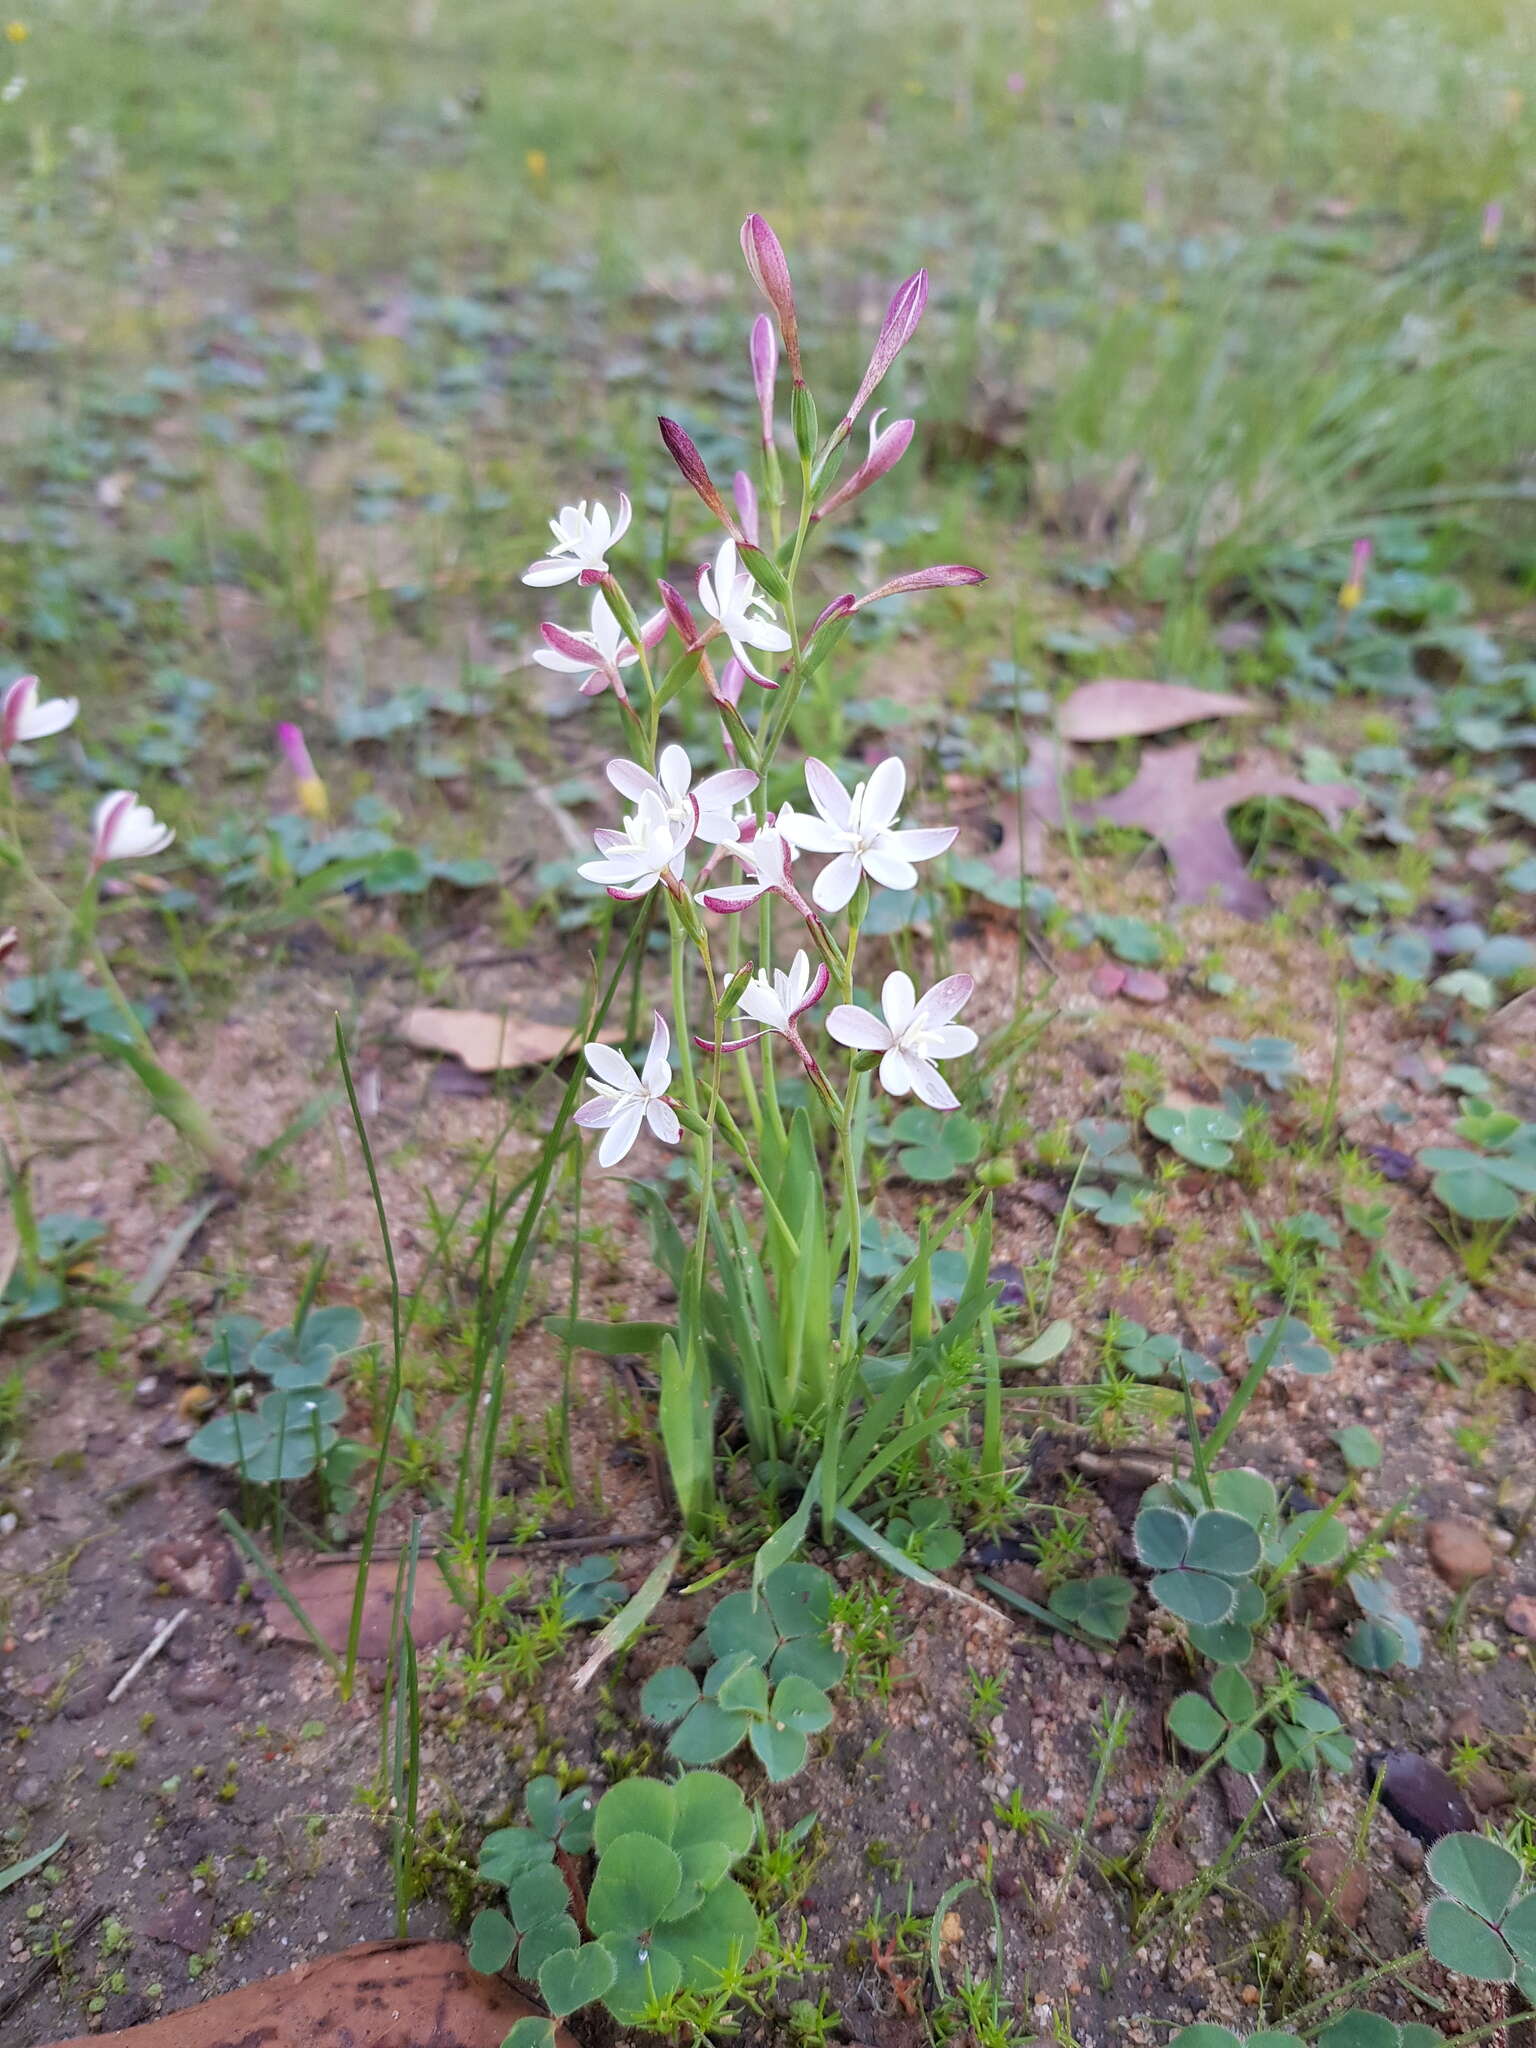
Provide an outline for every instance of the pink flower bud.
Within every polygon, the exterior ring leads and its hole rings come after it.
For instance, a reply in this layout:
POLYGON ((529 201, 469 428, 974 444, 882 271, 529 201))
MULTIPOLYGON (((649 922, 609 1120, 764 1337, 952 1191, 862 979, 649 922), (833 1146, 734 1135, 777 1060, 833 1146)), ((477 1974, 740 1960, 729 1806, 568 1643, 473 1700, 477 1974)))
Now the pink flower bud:
POLYGON ((740 705, 747 673, 733 656, 728 659, 720 671, 714 693, 718 701, 733 705, 740 705))
POLYGON ((869 399, 920 322, 928 298, 928 276, 925 269, 921 269, 899 286, 892 298, 868 365, 853 402, 840 425, 837 438, 845 438, 869 399))
POLYGON ((907 451, 915 430, 915 422, 909 418, 894 421, 882 431, 878 428, 882 412, 877 410, 871 421, 869 450, 861 465, 834 490, 812 514, 813 520, 819 520, 854 499, 891 470, 907 451))
POLYGON ((766 315, 759 315, 753 325, 749 340, 749 357, 760 413, 762 443, 766 447, 772 444, 774 429, 774 406, 778 351, 772 323, 766 315))
POLYGON ((1499 241, 1502 228, 1504 210, 1502 202, 1496 200, 1488 203, 1483 210, 1480 233, 1481 246, 1486 249, 1493 249, 1499 241))
POLYGON ((282 722, 276 726, 276 741, 296 779, 315 778, 316 771, 301 729, 296 723, 282 722))
POLYGON ((901 575, 856 598, 851 609, 857 611, 888 597, 931 589, 977 585, 987 580, 985 573, 976 568, 965 565, 952 564, 935 566, 901 575))
POLYGON ((657 420, 661 436, 685 480, 732 536, 740 540, 741 534, 712 479, 694 442, 677 422, 663 416, 657 420))
POLYGON ((797 321, 791 278, 782 247, 775 233, 761 215, 753 213, 744 221, 741 232, 741 246, 750 273, 756 285, 774 308, 794 382, 803 383, 799 353, 797 321))
POLYGON ((669 582, 662 580, 657 583, 665 612, 683 639, 686 647, 693 648, 699 641, 699 630, 696 621, 681 593, 669 582))
POLYGON ((1349 575, 1339 592, 1338 601, 1341 609, 1349 613, 1357 608, 1364 596, 1366 579, 1373 553, 1373 543, 1369 537, 1360 537, 1353 543, 1349 575))
POLYGON ((852 593, 845 593, 831 601, 816 618, 812 624, 806 637, 807 645, 813 640, 822 627, 833 619, 846 616, 856 609, 856 601, 852 593))
POLYGON ((759 546, 759 523, 756 491, 752 479, 746 471, 738 469, 733 476, 733 495, 743 541, 755 548, 759 546))

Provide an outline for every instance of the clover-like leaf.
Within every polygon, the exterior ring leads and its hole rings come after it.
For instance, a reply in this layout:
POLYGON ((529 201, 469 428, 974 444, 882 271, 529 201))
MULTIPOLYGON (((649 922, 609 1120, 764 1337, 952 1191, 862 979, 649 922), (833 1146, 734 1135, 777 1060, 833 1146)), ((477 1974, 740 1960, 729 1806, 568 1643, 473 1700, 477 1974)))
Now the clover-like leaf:
POLYGON ((1507 1848, 1480 1835, 1460 1832, 1445 1836, 1431 1847, 1425 1863, 1429 1875, 1439 1889, 1491 1923, 1500 1922, 1514 1898, 1522 1875, 1522 1862, 1507 1848))
POLYGON ((1224 1110, 1200 1106, 1184 1108, 1164 1103, 1148 1108, 1144 1117, 1146 1128, 1192 1164, 1206 1169, 1221 1170, 1230 1165, 1234 1156, 1233 1146, 1242 1133, 1241 1122, 1224 1110))
POLYGON ((939 1183, 950 1179, 980 1156, 984 1136, 978 1126, 962 1112, 944 1113, 915 1105, 902 1111, 894 1120, 890 1130, 900 1146, 896 1162, 907 1179, 923 1183, 939 1183))
POLYGON ((1317 1341, 1307 1324, 1296 1317, 1266 1318, 1247 1336, 1246 1347, 1250 1362, 1255 1362, 1270 1345, 1270 1366, 1287 1367, 1310 1376, 1320 1376, 1331 1371, 1333 1361, 1331 1353, 1317 1341))
POLYGON ((552 2014, 561 2018, 602 1997, 610 1990, 617 1978, 617 1966, 611 1954, 597 1941, 574 1948, 557 1951, 545 1960, 537 1975, 540 1993, 552 2014))
POLYGON ((656 1927, 682 1886, 682 1865, 674 1851, 651 1835, 635 1833, 618 1836, 601 1855, 588 1898, 588 1923, 594 1935, 636 1935, 656 1927))
POLYGON ((507 1904, 512 1919, 520 1932, 526 1933, 567 1913, 570 1905, 570 1895, 564 1877, 552 1862, 533 1865, 515 1878, 507 1888, 507 1904))
POLYGON ((1506 1983, 1513 1980, 1516 1969, 1515 1958, 1497 1931, 1465 1906, 1449 1898, 1439 1898, 1430 1905, 1425 1920, 1425 1939, 1431 1955, 1446 1967, 1479 1982, 1506 1983))
POLYGON ((1130 1581, 1116 1574, 1102 1574, 1083 1580, 1070 1580, 1056 1586, 1051 1592, 1048 1604, 1052 1613, 1099 1640, 1112 1643, 1120 1641, 1128 1624, 1134 1589, 1130 1581))
POLYGON ((1261 1545, 1256 1531, 1244 1517, 1223 1509, 1201 1511, 1194 1519, 1183 1563, 1190 1569, 1232 1577, 1246 1577, 1256 1569, 1261 1559, 1261 1545))
POLYGON ((506 1887, 537 1864, 549 1862, 554 1851, 551 1842, 531 1829, 519 1827, 498 1829, 485 1837, 481 1845, 478 1875, 483 1881, 506 1887))
POLYGON ((1137 1556, 1142 1564, 1153 1570, 1174 1569, 1183 1562, 1191 1527, 1190 1519, 1175 1509, 1154 1505, 1142 1509, 1136 1518, 1133 1535, 1137 1556))
MULTIPOLYGON (((633 1833, 650 1834, 663 1843, 671 1843, 677 1822, 678 1788, 655 1779, 636 1777, 621 1780, 604 1793, 597 1806, 592 1837, 599 1856, 620 1836, 633 1833)), ((700 1697, 695 1685, 694 1700, 700 1697)))
POLYGON ((474 1916, 470 1929, 467 1953, 471 1968, 482 1974, 491 1975, 497 1974, 509 1965, 518 1943, 517 1931, 505 1915, 493 1909, 483 1909, 474 1916))
POLYGON ((1233 1064, 1263 1080, 1270 1088, 1278 1090, 1287 1082, 1298 1076, 1297 1047, 1289 1040, 1271 1036, 1261 1036, 1248 1041, 1219 1037, 1212 1041, 1213 1047, 1227 1056, 1233 1064))
POLYGON ((700 1700, 701 1690, 698 1680, 682 1666, 668 1666, 657 1671, 646 1683, 640 1695, 640 1712, 644 1718, 664 1727, 678 1721, 700 1700))
POLYGON ((573 1918, 568 1913, 541 1922, 523 1934, 518 1951, 518 1971, 523 1977, 536 1979, 546 1959, 559 1951, 576 1948, 581 1943, 581 1935, 573 1918))

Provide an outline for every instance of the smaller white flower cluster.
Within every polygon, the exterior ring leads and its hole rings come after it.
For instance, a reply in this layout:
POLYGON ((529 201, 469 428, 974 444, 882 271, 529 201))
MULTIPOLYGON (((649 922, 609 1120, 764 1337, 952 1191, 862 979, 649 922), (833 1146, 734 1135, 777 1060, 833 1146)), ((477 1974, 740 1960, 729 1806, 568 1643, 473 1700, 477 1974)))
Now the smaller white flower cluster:
MULTIPOLYGON (((116 790, 105 795, 95 807, 92 824, 91 870, 113 861, 145 858, 165 850, 175 838, 174 831, 161 823, 149 807, 139 802, 136 791, 116 790)), ((74 723, 80 707, 76 698, 41 699, 39 678, 29 675, 14 680, 0 696, 0 755, 8 764, 16 747, 57 735, 74 723)))

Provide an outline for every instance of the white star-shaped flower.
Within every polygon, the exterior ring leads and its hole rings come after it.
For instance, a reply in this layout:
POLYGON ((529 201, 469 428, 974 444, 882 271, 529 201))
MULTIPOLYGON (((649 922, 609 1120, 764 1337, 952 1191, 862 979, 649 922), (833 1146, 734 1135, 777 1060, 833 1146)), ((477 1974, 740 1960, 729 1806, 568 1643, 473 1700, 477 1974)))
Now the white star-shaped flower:
POLYGON ((663 1144, 677 1144, 681 1128, 675 1111, 665 1097, 673 1073, 667 1057, 671 1035, 660 1012, 654 1014, 653 1036, 640 1073, 614 1048, 597 1042, 587 1044, 583 1050, 593 1077, 588 1080, 595 1097, 575 1110, 575 1121, 584 1128, 605 1131, 598 1150, 598 1163, 606 1168, 621 1161, 631 1149, 644 1123, 663 1144))
POLYGON ((635 813, 624 821, 623 830, 599 829, 593 837, 602 859, 580 865, 581 877, 607 889, 611 895, 631 899, 645 895, 660 882, 673 890, 681 886, 686 850, 696 830, 697 808, 690 797, 684 817, 672 818, 661 798, 648 790, 642 795, 635 813))
POLYGON ((757 787, 758 777, 750 770, 733 768, 710 777, 692 788, 692 763, 683 747, 672 743, 663 750, 655 777, 625 758, 608 762, 607 779, 621 794, 637 804, 649 793, 662 803, 668 817, 681 826, 692 812, 696 819, 691 835, 717 845, 733 843, 740 838, 741 822, 733 815, 734 807, 757 787))
POLYGON ((891 756, 876 767, 867 782, 860 782, 850 797, 831 770, 815 757, 806 762, 805 782, 817 815, 793 814, 783 828, 796 849, 836 855, 818 875, 812 891, 815 903, 828 913, 843 909, 852 898, 863 874, 879 886, 895 889, 913 888, 918 878, 913 862, 930 859, 947 850, 957 837, 958 827, 894 829, 905 791, 906 771, 900 760, 891 756))
POLYGON ((958 1100, 933 1062, 966 1054, 977 1046, 977 1034, 969 1027, 951 1022, 975 988, 972 977, 962 973, 938 982, 918 1000, 911 977, 899 970, 887 976, 881 992, 883 1020, 852 1004, 837 1005, 827 1018, 827 1030, 836 1041, 852 1049, 882 1053, 879 1070, 882 1087, 895 1097, 913 1093, 931 1108, 948 1111, 958 1108, 958 1100))
POLYGON ((699 600, 703 609, 714 619, 728 639, 736 660, 752 679, 768 687, 776 687, 773 680, 755 668, 748 649, 778 654, 789 650, 792 644, 789 634, 772 619, 768 600, 762 596, 750 574, 739 567, 735 541, 727 537, 719 549, 712 567, 699 570, 699 600))
POLYGON ((536 587, 552 587, 576 580, 585 572, 607 572, 607 552, 614 547, 629 527, 633 511, 626 495, 620 492, 617 518, 611 517, 603 503, 594 502, 589 513, 587 501, 563 507, 549 525, 555 542, 548 555, 533 563, 522 578, 523 584, 536 587))

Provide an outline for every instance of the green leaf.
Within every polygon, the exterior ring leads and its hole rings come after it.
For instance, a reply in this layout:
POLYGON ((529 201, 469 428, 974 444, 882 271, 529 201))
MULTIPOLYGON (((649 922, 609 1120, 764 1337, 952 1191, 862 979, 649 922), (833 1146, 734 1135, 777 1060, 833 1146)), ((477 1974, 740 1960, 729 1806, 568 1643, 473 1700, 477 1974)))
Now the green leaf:
POLYGON ((0 1870, 0 1895, 48 1863, 65 1845, 68 1839, 67 1834, 61 1834, 56 1840, 43 1849, 0 1870))
POLYGON ((1198 1653, 1217 1665, 1244 1665, 1253 1654, 1254 1640, 1251 1629, 1235 1619, 1213 1624, 1190 1624, 1188 1630, 1190 1643, 1198 1653))
POLYGON ((682 1867, 674 1851, 649 1834, 630 1834, 618 1836, 601 1855, 588 1899, 588 1923, 595 1934, 639 1934, 660 1921, 682 1885, 682 1867))
POLYGON ((705 1634, 717 1658, 744 1652, 765 1668, 780 1644, 780 1633, 764 1599, 755 1599, 750 1591, 739 1591, 726 1596, 715 1605, 706 1622, 705 1634))
POLYGON ((1356 2009, 1344 2013, 1322 2030, 1319 2036, 1319 2048, 1398 2048, 1398 2030, 1396 2024, 1382 2016, 1356 2009))
POLYGON ((806 1764, 808 1753, 807 1736, 797 1729, 770 1720, 752 1721, 748 1730, 749 1744, 761 1762, 771 1782, 781 1783, 796 1775, 806 1764))
POLYGON ((536 1979, 545 1961, 557 1952, 578 1947, 582 1938, 574 1920, 568 1914, 541 1923, 524 1934, 518 1950, 518 1973, 526 1978, 536 1979))
POLYGON ((791 1674, 778 1684, 773 1693, 769 1711, 772 1721, 808 1735, 819 1732, 829 1724, 833 1715, 831 1703, 822 1690, 803 1678, 791 1674))
MULTIPOLYGON (((681 1666, 667 1666, 655 1672, 642 1689, 639 1704, 641 1715, 647 1720, 665 1726, 680 1720, 700 1699, 700 1686, 693 1674, 681 1666)), ((603 1801, 613 1797, 609 1792, 603 1801)))
POLYGON ((622 2025, 635 2026, 652 1999, 669 1997, 681 1985, 682 1967, 674 1955, 658 1945, 652 1936, 609 1934, 599 1938, 615 1966, 615 1981, 602 2000, 611 2014, 622 2025))
POLYGON ((667 1336, 676 1339, 676 1326, 655 1322, 637 1321, 615 1322, 549 1317, 546 1326, 560 1341, 601 1356, 654 1356, 667 1336))
POLYGON ((557 2030, 553 2021, 543 2016, 529 2016, 516 2021, 503 2040, 500 2048, 555 2048, 557 2030))
POLYGON ((1242 1517, 1224 1510, 1206 1510, 1197 1515, 1190 1536, 1184 1561, 1191 1570, 1212 1572, 1231 1577, 1246 1577, 1257 1568, 1261 1558, 1260 1540, 1252 1525, 1242 1517))
POLYGON ((1169 1730, 1184 1747, 1200 1755, 1208 1754, 1227 1735, 1228 1724, 1221 1714, 1200 1694, 1189 1692, 1177 1697, 1168 1711, 1169 1730))
POLYGON ((1104 1574, 1085 1580, 1068 1581, 1052 1589, 1048 1603, 1051 1611, 1095 1638, 1107 1642, 1118 1642, 1127 1628, 1135 1590, 1129 1580, 1114 1574, 1104 1574))
POLYGON ((604 1996, 617 1980, 617 1968, 611 1953, 595 1940, 576 1948, 559 1951, 547 1958, 538 1973, 539 1992, 553 2015, 560 2018, 604 1996))
POLYGON ((1137 1556, 1143 1565, 1156 1570, 1171 1570, 1183 1562, 1191 1528, 1188 1518, 1172 1508, 1154 1506, 1142 1509, 1136 1518, 1133 1534, 1137 1556))
POLYGON ((1375 1469, 1380 1466, 1383 1454, 1380 1442, 1371 1430, 1363 1425, 1349 1425, 1334 1433, 1334 1440, 1351 1470, 1361 1471, 1375 1469))
POLYGON ((1490 1171, 1486 1165, 1468 1154, 1466 1167, 1434 1174, 1432 1186, 1433 1193, 1449 1211, 1465 1220, 1479 1222, 1503 1222, 1518 1215, 1520 1204, 1516 1194, 1490 1171))
POLYGON ((495 1975, 508 1966, 517 1946, 517 1932, 505 1915, 493 1909, 483 1909, 476 1914, 471 1924, 467 1953, 471 1968, 483 1974, 495 1975))
MULTIPOLYGON (((696 1857, 706 1843, 723 1854, 725 1859, 718 1874, 723 1877, 730 1864, 750 1848, 755 1834, 754 1821, 739 1787, 723 1774, 704 1770, 688 1771, 671 1790, 675 1798, 676 1818, 671 1843, 693 1876, 700 1876, 696 1857)), ((704 1884, 707 1890, 718 1877, 704 1884)))
POLYGON ((508 1910, 519 1931, 526 1932, 569 1912, 570 1894, 563 1875, 552 1862, 534 1866, 514 1880, 507 1888, 508 1910))
POLYGON ((1203 1572, 1180 1570, 1157 1575, 1150 1583, 1150 1591, 1155 1599, 1177 1617, 1187 1622, 1207 1625, 1229 1620, 1235 1603, 1235 1588, 1228 1580, 1203 1572))
POLYGON ((1462 1832, 1445 1836, 1430 1849, 1425 1867, 1436 1886, 1489 1922, 1498 1922, 1514 1897, 1522 1874, 1522 1864, 1509 1850, 1479 1834, 1462 1832))
POLYGON ((1278 1496, 1273 1481, 1253 1468, 1239 1467, 1220 1470, 1211 1477, 1212 1500, 1216 1506, 1239 1516, 1257 1530, 1272 1525, 1278 1517, 1278 1496))
MULTIPOLYGON (((618 1837, 629 1834, 651 1835, 664 1844, 672 1842, 676 1826, 680 1789, 657 1780, 637 1777, 621 1780, 604 1793, 595 1812, 593 1841, 600 1857, 618 1837)), ((698 1690, 695 1684, 692 1699, 698 1700, 698 1690)))
POLYGON ((1233 1733, 1229 1739, 1226 1751, 1226 1761, 1230 1768, 1241 1774, 1256 1775, 1263 1769, 1266 1755, 1265 1740, 1257 1731, 1252 1729, 1233 1733))
POLYGON ((1244 2048, 1240 2038, 1229 2029, 1213 2023, 1195 2023, 1180 2030, 1169 2042, 1168 2048, 1244 2048))
POLYGON ((1526 1965, 1536 1965, 1536 1890, 1529 1893, 1506 1913, 1500 1924, 1500 1932, 1520 1962, 1526 1965))
POLYGON ((1456 1900, 1441 1897, 1429 1906, 1425 1926, 1426 1943, 1432 1956, 1444 1966, 1477 1981, 1499 1983, 1511 1982, 1515 1974, 1515 1959, 1497 1932, 1456 1900))
POLYGON ((478 1874, 484 1881, 506 1887, 537 1864, 550 1862, 553 1853, 550 1841, 527 1828, 511 1827, 493 1831, 481 1844, 478 1874))
POLYGON ((1218 1673, 1210 1682, 1210 1693, 1213 1701, 1229 1722, 1240 1723, 1251 1719, 1256 1712, 1257 1702, 1252 1684, 1240 1671, 1228 1669, 1218 1673))
POLYGON ((768 1705, 768 1682, 765 1671, 743 1650, 720 1660, 707 1673, 704 1683, 705 1703, 712 1701, 725 1711, 736 1714, 760 1715, 766 1713, 768 1705))
POLYGON ((719 1761, 737 1747, 750 1725, 747 1715, 727 1712, 710 1700, 701 1700, 677 1727, 668 1743, 668 1753, 686 1766, 708 1765, 719 1761))
POLYGON ((691 1988, 706 1989, 729 1966, 733 1953, 744 1963, 757 1951, 760 1930, 757 1912, 741 1886, 728 1877, 712 1890, 699 1905, 684 1917, 659 1923, 653 1930, 653 1947, 677 1960, 684 1980, 691 1988))
POLYGON ((1245 1343, 1249 1360, 1255 1363, 1278 1332, 1269 1361, 1271 1367, 1287 1367, 1310 1376, 1320 1376, 1332 1370, 1332 1354, 1315 1339, 1309 1327, 1297 1317, 1268 1318, 1250 1332, 1245 1343))

